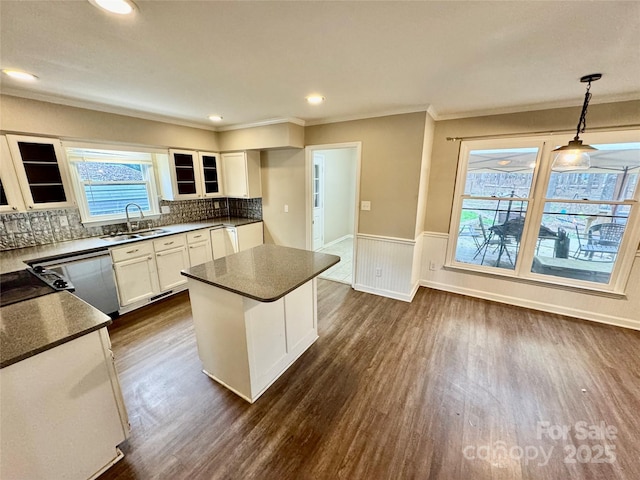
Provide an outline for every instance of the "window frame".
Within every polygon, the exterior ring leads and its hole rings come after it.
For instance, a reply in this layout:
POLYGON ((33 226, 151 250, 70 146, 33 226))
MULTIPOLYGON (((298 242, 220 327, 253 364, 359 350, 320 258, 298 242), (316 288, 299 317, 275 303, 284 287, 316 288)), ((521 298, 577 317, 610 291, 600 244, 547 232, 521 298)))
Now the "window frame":
MULTIPOLYGON (((160 208, 157 183, 156 164, 156 154, 167 154, 167 150, 160 150, 131 146, 64 142, 63 145, 73 186, 73 191, 81 217, 82 224, 86 226, 99 226, 126 222, 126 212, 116 214, 95 216, 90 214, 89 204, 85 192, 85 186, 88 182, 81 180, 75 164, 82 163, 82 161, 76 160, 77 156, 69 153, 69 149, 86 149, 119 151, 146 155, 151 154, 151 158, 135 161, 124 159, 101 159, 87 160, 91 162, 116 163, 142 165, 144 181, 128 181, 114 182, 119 184, 132 183, 136 184, 145 183, 151 212, 143 214, 145 219, 154 219, 160 217, 160 208)), ((98 184, 108 184, 112 182, 94 182, 98 184)))
MULTIPOLYGON (((625 201, 605 200, 575 201, 570 203, 609 204, 622 204, 631 206, 624 234, 607 284, 531 272, 531 268, 535 254, 538 231, 544 212, 548 187, 552 171, 553 149, 568 142, 574 136, 569 134, 549 134, 534 136, 521 135, 504 138, 487 138, 461 141, 446 256, 445 267, 519 280, 614 294, 623 294, 631 271, 640 240, 640 181, 636 187, 633 198, 625 201), (469 196, 464 194, 467 177, 470 151, 507 148, 526 148, 537 142, 541 146, 533 174, 528 208, 514 270, 462 262, 455 260, 463 201, 470 198, 482 200, 486 197, 469 196)), ((593 132, 582 136, 585 144, 604 144, 640 142, 640 130, 634 129, 593 132)), ((507 197, 485 198, 502 201, 507 197)))

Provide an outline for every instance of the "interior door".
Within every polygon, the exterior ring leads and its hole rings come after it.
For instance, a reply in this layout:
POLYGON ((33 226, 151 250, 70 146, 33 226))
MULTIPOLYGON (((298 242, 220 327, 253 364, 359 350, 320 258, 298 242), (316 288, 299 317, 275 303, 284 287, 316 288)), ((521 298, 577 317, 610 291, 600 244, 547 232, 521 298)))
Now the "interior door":
POLYGON ((312 227, 313 237, 312 250, 318 250, 324 246, 324 156, 319 154, 315 153, 313 159, 313 222, 312 227))

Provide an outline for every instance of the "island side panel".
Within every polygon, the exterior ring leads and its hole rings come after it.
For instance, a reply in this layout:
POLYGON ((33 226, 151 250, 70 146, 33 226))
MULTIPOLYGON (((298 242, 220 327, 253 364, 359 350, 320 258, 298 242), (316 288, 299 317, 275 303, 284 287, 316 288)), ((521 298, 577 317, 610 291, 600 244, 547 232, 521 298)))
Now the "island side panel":
POLYGON ((188 285, 198 352, 206 374, 247 400, 251 401, 251 386, 248 354, 247 349, 243 297, 239 295, 190 278, 188 278, 188 285))
POLYGON ((276 380, 289 364, 287 355, 284 307, 284 299, 282 298, 274 302, 265 303, 246 298, 244 299, 248 349, 249 353, 252 390, 252 397, 251 401, 255 401, 258 397, 262 393, 276 380))
POLYGON ((285 307, 287 350, 289 356, 294 360, 306 350, 318 337, 317 332, 316 309, 316 279, 313 279, 292 292, 285 297, 285 307))

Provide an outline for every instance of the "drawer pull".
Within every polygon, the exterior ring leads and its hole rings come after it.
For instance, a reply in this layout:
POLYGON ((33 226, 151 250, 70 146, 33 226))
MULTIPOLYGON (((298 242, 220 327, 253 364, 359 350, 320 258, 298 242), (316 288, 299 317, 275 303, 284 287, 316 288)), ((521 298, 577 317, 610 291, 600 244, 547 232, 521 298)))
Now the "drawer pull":
POLYGON ((128 254, 132 254, 138 251, 139 251, 139 249, 136 249, 132 250, 125 252, 128 254))
POLYGON ((196 235, 192 238, 198 238, 202 237, 202 235, 196 235))
POLYGON ((173 241, 169 242, 164 243, 165 246, 171 245, 175 242, 173 241))

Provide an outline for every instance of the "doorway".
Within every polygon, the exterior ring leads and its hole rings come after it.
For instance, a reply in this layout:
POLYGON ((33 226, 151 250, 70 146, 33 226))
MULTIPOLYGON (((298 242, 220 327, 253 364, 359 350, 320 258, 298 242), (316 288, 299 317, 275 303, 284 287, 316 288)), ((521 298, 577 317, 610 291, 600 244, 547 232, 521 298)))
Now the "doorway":
POLYGON ((307 204, 308 202, 307 248, 316 251, 341 256, 341 262, 323 273, 319 277, 352 285, 354 281, 356 244, 355 240, 358 222, 358 211, 357 206, 359 194, 360 160, 361 143, 336 144, 307 147, 308 187, 307 204))

